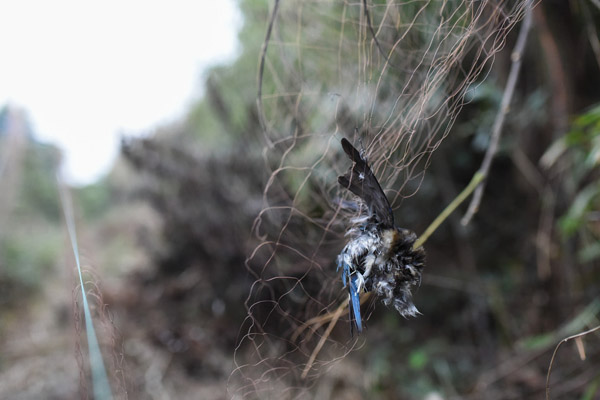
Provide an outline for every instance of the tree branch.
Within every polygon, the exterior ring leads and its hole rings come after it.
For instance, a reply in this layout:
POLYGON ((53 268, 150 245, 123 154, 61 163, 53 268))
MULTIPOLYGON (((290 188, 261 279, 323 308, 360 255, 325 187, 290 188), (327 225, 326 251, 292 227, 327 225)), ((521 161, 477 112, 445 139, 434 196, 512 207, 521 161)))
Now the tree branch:
POLYGON ((512 54, 511 55, 512 63, 507 82, 502 99, 500 109, 496 117, 492 130, 490 142, 481 166, 478 172, 482 174, 484 178, 483 182, 478 186, 467 211, 461 222, 463 226, 467 225, 479 208, 485 185, 493 159, 497 151, 499 141, 504 123, 514 92, 522 61, 522 57, 531 25, 532 17, 532 5, 531 0, 529 0, 525 7, 525 14, 519 35, 512 54))

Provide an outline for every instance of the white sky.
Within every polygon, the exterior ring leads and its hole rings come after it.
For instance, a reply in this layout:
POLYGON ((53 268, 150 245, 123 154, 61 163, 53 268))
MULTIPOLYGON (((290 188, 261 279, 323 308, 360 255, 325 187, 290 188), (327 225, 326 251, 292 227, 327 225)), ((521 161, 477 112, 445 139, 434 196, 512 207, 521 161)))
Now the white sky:
POLYGON ((146 133, 158 124, 174 120, 184 114, 187 105, 201 93, 201 73, 207 66, 233 59, 237 44, 237 33, 242 22, 234 0, 119 1, 45 0, 0 1, 0 107, 7 103, 27 110, 38 139, 56 144, 64 150, 65 162, 63 173, 68 182, 76 184, 91 183, 107 171, 117 155, 120 133, 146 133))

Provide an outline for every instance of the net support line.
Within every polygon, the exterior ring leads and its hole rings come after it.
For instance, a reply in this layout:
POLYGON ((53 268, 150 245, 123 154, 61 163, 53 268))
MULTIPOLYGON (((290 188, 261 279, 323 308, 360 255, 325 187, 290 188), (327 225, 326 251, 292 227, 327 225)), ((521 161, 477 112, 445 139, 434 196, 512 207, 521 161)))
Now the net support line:
POLYGON ((71 243, 76 264, 81 288, 84 313, 90 364, 92 379, 93 395, 96 400, 112 399, 112 394, 100 348, 94 327, 88 302, 82 275, 82 270, 79 255, 72 203, 68 190, 59 176, 57 176, 60 198, 65 218, 66 225, 71 243))

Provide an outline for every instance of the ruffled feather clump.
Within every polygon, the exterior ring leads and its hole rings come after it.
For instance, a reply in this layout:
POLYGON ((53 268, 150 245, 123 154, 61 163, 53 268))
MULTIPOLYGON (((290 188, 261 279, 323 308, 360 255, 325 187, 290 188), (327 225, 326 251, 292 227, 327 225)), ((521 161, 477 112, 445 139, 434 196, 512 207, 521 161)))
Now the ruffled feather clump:
POLYGON ((351 318, 355 321, 358 332, 362 332, 362 320, 360 312, 360 294, 364 292, 373 292, 382 298, 384 304, 394 306, 403 317, 414 316, 419 312, 412 302, 412 287, 420 285, 422 272, 425 262, 425 253, 422 247, 413 248, 417 237, 412 231, 394 226, 393 214, 388 200, 371 170, 366 160, 346 139, 342 139, 343 149, 354 163, 347 175, 339 177, 338 182, 344 187, 359 197, 358 208, 362 211, 360 216, 352 220, 352 224, 347 233, 351 238, 337 258, 338 269, 342 268, 342 281, 349 289, 351 318))

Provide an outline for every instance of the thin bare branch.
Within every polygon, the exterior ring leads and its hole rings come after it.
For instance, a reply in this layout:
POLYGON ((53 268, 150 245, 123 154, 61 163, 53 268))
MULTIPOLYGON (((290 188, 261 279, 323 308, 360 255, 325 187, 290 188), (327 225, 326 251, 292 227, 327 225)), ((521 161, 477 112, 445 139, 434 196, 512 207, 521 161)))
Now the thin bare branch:
POLYGON ((423 234, 418 238, 413 247, 417 248, 423 245, 429 237, 447 218, 477 187, 481 187, 480 184, 485 177, 480 173, 478 171, 473 177, 469 184, 438 216, 429 226, 423 234))
POLYGON ((271 15, 264 42, 261 49, 258 76, 257 81, 258 81, 257 104, 258 115, 265 139, 269 147, 272 148, 273 144, 269 136, 267 124, 265 120, 262 99, 262 88, 266 55, 275 19, 277 15, 279 4, 279 0, 275 0, 274 6, 271 15))
POLYGON ((573 339, 577 339, 594 332, 600 330, 600 326, 596 326, 596 327, 584 332, 579 333, 568 337, 560 341, 557 345, 553 353, 549 366, 546 381, 546 399, 549 400, 550 398, 550 377, 552 369, 553 364, 558 350, 562 344, 573 339))
POLYGON ((499 141, 506 116, 509 112, 509 108, 514 92, 522 61, 522 57, 527 41, 528 34, 531 27, 532 15, 532 2, 530 0, 525 7, 525 13, 521 28, 515 47, 511 56, 512 62, 507 83, 505 88, 500 107, 493 126, 490 142, 483 161, 479 171, 484 176, 484 180, 476 190, 468 209, 465 215, 461 221, 462 225, 467 225, 478 210, 480 205, 483 192, 492 161, 497 151, 499 141))
POLYGON ((363 4, 364 12, 368 27, 371 34, 374 42, 381 55, 385 58, 386 62, 392 67, 397 68, 394 64, 392 64, 388 56, 383 49, 380 44, 377 38, 376 33, 373 27, 368 8, 367 0, 363 0, 363 4))
POLYGON ((308 373, 313 364, 316 357, 322 348, 325 342, 330 335, 338 320, 346 307, 346 303, 340 305, 334 313, 332 319, 323 335, 315 348, 312 353, 301 375, 302 379, 306 379, 308 373))

